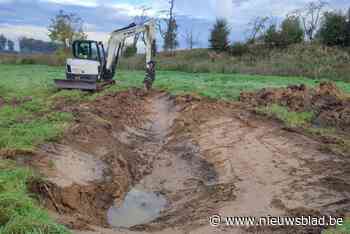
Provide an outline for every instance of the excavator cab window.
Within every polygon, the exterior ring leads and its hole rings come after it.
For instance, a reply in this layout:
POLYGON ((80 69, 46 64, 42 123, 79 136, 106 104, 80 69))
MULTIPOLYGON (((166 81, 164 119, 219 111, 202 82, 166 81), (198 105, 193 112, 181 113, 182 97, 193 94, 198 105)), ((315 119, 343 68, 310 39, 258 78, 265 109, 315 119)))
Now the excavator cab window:
POLYGON ((99 48, 97 42, 91 41, 75 41, 73 45, 73 54, 75 58, 82 59, 95 60, 99 61, 99 48))

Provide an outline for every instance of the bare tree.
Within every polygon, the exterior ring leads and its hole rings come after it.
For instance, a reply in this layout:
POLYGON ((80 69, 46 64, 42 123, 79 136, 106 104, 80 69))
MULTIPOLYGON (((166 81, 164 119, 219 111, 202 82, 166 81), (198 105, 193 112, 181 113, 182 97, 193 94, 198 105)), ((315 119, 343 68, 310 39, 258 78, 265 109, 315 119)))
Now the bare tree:
POLYGON ((325 8, 328 4, 328 2, 322 0, 318 0, 313 2, 308 3, 304 8, 298 9, 291 13, 291 14, 296 16, 299 17, 303 25, 305 34, 308 40, 313 41, 315 35, 319 27, 323 14, 323 12, 325 8))
POLYGON ((259 35, 263 34, 265 30, 265 29, 269 28, 267 26, 268 22, 270 19, 270 17, 263 17, 257 16, 259 17, 255 17, 248 25, 249 29, 249 41, 253 42, 257 39, 259 35))
POLYGON ((162 37, 164 41, 164 43, 163 47, 165 51, 173 51, 178 46, 177 35, 177 25, 174 13, 175 0, 168 0, 169 5, 169 9, 162 12, 166 13, 167 17, 162 19, 158 21, 158 27, 160 34, 162 37), (165 30, 161 27, 164 23, 166 25, 166 29, 165 30))
POLYGON ((55 17, 51 19, 51 23, 48 28, 49 34, 50 39, 54 42, 59 42, 63 44, 66 48, 70 47, 74 40, 81 39, 86 39, 87 35, 83 29, 84 21, 77 15, 73 13, 66 13, 61 9, 55 17))
POLYGON ((195 37, 193 28, 189 29, 186 29, 182 36, 184 39, 186 43, 188 49, 189 48, 191 51, 198 43, 198 37, 195 37))

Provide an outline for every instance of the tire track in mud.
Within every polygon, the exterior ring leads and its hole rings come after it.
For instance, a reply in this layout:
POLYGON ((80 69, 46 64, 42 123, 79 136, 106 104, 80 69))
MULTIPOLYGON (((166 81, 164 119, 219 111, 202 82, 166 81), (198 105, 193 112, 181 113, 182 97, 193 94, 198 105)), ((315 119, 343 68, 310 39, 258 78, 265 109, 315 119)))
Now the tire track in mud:
MULTIPOLYGON (((342 166, 334 164, 340 158, 336 155, 321 153, 318 149, 320 144, 300 134, 290 133, 273 124, 260 121, 255 118, 248 118, 249 126, 241 118, 236 116, 241 113, 231 113, 221 118, 206 118, 199 131, 194 131, 193 136, 198 142, 201 150, 207 153, 206 159, 214 165, 222 164, 221 168, 215 168, 222 173, 222 178, 236 178, 236 200, 227 203, 219 208, 219 213, 224 216, 242 216, 265 217, 269 215, 276 216, 286 215, 295 216, 307 215, 320 216, 320 214, 344 215, 344 213, 338 213, 345 210, 349 211, 350 206, 339 205, 327 210, 325 206, 333 201, 345 201, 350 194, 343 189, 340 193, 334 190, 329 189, 326 184, 322 184, 323 178, 331 178, 335 171, 325 170, 314 173, 319 163, 332 163, 332 166, 338 170, 342 166), (231 147, 221 147, 225 145, 231 147)), ((194 230, 190 233, 261 233, 320 233, 320 227, 306 228, 287 227, 280 229, 266 228, 262 227, 256 230, 244 228, 224 227, 220 230, 206 226, 194 230)), ((339 180, 339 186, 345 186, 344 180, 339 180)), ((342 173, 346 173, 347 169, 342 167, 342 173)))
MULTIPOLYGON (((173 129, 173 124, 179 114, 178 109, 174 102, 174 98, 166 94, 158 94, 149 100, 150 113, 147 122, 150 123, 142 128, 146 130, 148 136, 143 144, 136 146, 136 150, 140 153, 147 151, 149 156, 154 158, 152 172, 141 179, 141 181, 134 186, 135 189, 163 194, 168 200, 168 205, 159 218, 149 224, 135 226, 130 230, 141 231, 155 231, 181 224, 183 225, 191 223, 192 226, 198 219, 206 220, 208 212, 214 210, 216 199, 203 206, 199 203, 205 203, 220 190, 224 185, 217 183, 217 173, 213 165, 205 160, 199 153, 198 147, 187 138, 178 139, 174 140, 173 129)), ((229 189, 227 197, 232 197, 233 190, 229 189)))
POLYGON ((147 155, 148 158, 152 158, 152 171, 138 182, 134 187, 152 191, 176 191, 185 189, 184 185, 189 179, 194 181, 195 177, 204 179, 208 184, 210 180, 215 180, 216 174, 214 168, 196 154, 195 146, 187 139, 174 145, 169 146, 169 140, 172 136, 172 130, 173 124, 179 113, 172 97, 165 93, 162 93, 148 99, 149 104, 147 107, 149 113, 145 125, 139 129, 133 129, 118 135, 117 138, 124 143, 133 147, 135 152, 142 155, 147 155), (135 144, 131 139, 142 137, 142 141, 135 144))

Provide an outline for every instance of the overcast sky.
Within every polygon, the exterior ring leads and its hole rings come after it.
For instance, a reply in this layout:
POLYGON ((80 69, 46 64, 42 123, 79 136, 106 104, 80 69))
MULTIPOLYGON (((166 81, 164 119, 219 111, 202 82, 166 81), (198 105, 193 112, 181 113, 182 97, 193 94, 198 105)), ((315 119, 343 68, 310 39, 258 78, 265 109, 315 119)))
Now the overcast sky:
MULTIPOLYGON (((141 5, 153 8, 147 13, 152 17, 157 17, 161 11, 167 8, 168 0, 0 0, 0 34, 4 34, 11 39, 15 39, 22 36, 25 36, 43 40, 49 40, 47 33, 47 27, 50 23, 50 19, 61 9, 67 12, 77 13, 85 22, 85 30, 89 34, 89 39, 106 41, 108 37, 109 32, 132 22, 133 17, 139 14, 141 5)), ((175 0, 175 10, 178 21, 181 47, 186 46, 182 36, 184 31, 193 29, 194 33, 200 42, 199 46, 207 46, 209 31, 216 18, 221 17, 225 18, 229 21, 232 32, 229 40, 233 41, 244 40, 246 37, 247 25, 251 19, 257 16, 271 16, 277 21, 284 17, 288 12, 301 7, 312 0, 175 0)), ((331 8, 344 10, 350 7, 350 0, 329 0, 331 8)))

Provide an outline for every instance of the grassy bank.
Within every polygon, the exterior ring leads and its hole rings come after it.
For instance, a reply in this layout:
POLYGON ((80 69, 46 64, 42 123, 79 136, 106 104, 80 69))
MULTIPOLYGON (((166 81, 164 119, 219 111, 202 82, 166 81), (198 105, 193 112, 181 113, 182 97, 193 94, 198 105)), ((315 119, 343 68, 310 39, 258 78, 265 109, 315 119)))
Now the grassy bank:
POLYGON ((26 183, 29 179, 35 177, 29 169, 19 168, 12 162, 5 160, 0 160, 0 233, 4 234, 68 234, 69 233, 67 229, 60 225, 55 224, 49 217, 47 213, 40 208, 39 204, 28 195, 26 183))
MULTIPOLYGON (((0 68, 0 95, 1 99, 0 110, 0 156, 9 156, 20 153, 23 155, 30 154, 38 144, 58 138, 73 117, 69 113, 55 112, 50 109, 51 105, 53 101, 52 97, 54 90, 51 80, 59 75, 61 69, 51 69, 46 66, 6 66, 2 65, 0 68)), ((46 212, 42 210, 35 200, 28 195, 26 183, 31 178, 36 177, 29 169, 17 167, 14 162, 3 159, 0 159, 0 234, 36 234, 47 233, 64 234, 69 232, 63 227, 56 224, 51 220, 46 212)))

